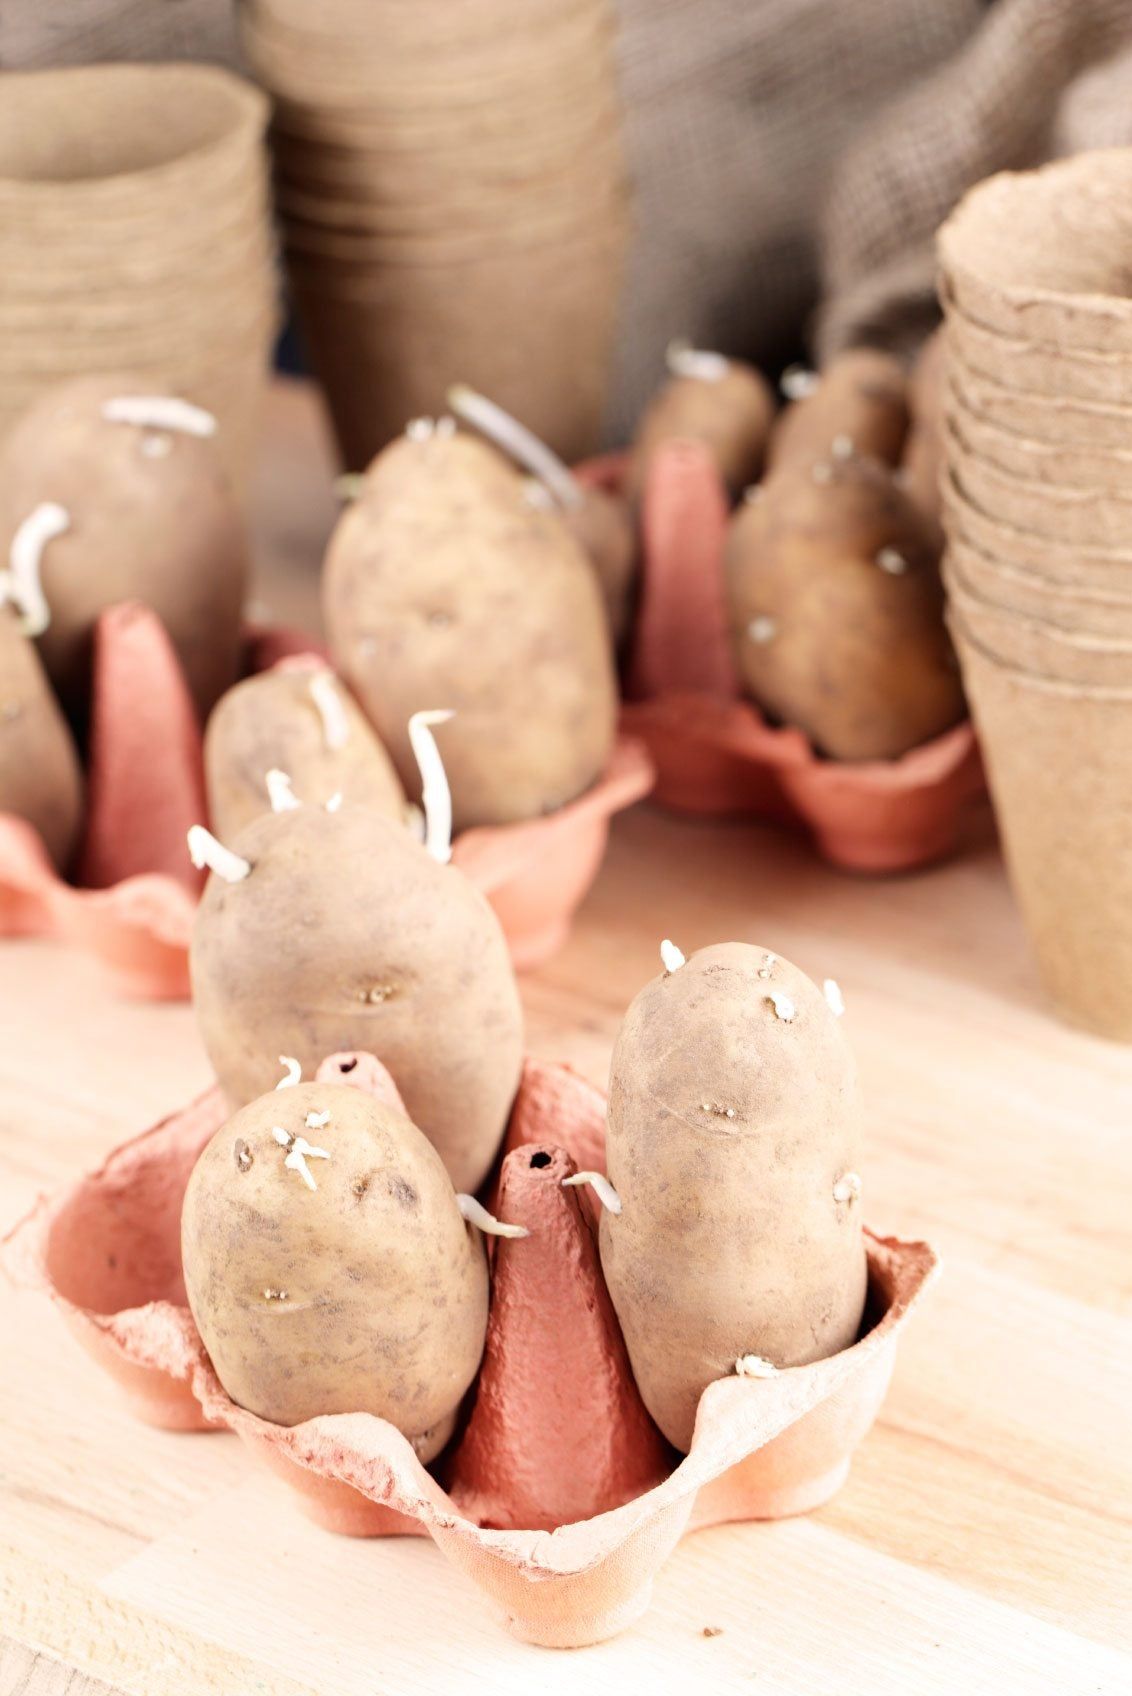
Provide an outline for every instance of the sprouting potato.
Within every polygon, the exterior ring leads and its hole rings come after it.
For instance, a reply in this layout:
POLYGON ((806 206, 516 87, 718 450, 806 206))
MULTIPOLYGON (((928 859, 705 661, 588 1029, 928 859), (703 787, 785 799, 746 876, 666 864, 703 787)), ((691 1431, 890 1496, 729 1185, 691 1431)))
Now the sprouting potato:
POLYGON ((831 983, 827 996, 793 965, 764 949, 740 942, 703 948, 646 985, 630 1006, 616 1043, 610 1072, 606 1162, 620 1211, 603 1210, 599 1229, 602 1266, 645 1405, 671 1443, 688 1451, 700 1396, 707 1385, 757 1361, 765 1372, 804 1364, 838 1352, 856 1340, 863 1313, 867 1275, 859 1208, 862 1116, 854 1059, 835 1012, 841 998, 831 983))
POLYGON ((32 639, 22 631, 20 617, 13 608, 0 604, 0 812, 20 816, 37 830, 55 867, 64 872, 73 857, 81 822, 83 791, 81 769, 71 734, 45 675, 32 639))
POLYGON ((459 869, 438 863, 403 827, 370 808, 344 804, 334 812, 312 805, 265 815, 247 827, 226 850, 210 840, 200 857, 214 866, 195 919, 190 958, 194 1004, 204 1045, 229 1102, 236 1108, 267 1092, 277 1076, 277 1056, 293 1055, 308 1074, 329 1054, 343 1049, 375 1053, 393 1075, 411 1117, 438 1150, 456 1188, 473 1192, 483 1181, 502 1137, 522 1064, 522 1012, 505 939, 496 914, 459 869))
POLYGON ((204 755, 210 818, 216 833, 230 841, 250 822, 272 808, 266 779, 272 770, 287 774, 294 796, 305 803, 322 805, 338 796, 343 804, 370 806, 392 820, 404 820, 407 799, 391 760, 346 688, 328 667, 313 659, 309 665, 292 660, 237 683, 221 697, 210 716, 205 734, 204 755))
POLYGON ((83 377, 47 391, 13 428, 0 448, 0 557, 6 555, 21 524, 39 506, 51 503, 63 512, 67 524, 44 549, 41 566, 43 588, 51 608, 51 621, 38 640, 44 665, 70 717, 81 721, 87 711, 93 632, 99 614, 112 605, 136 599, 158 614, 182 663, 202 721, 216 699, 236 678, 241 650, 241 613, 249 565, 242 519, 209 430, 215 426, 209 415, 128 376, 83 377))
POLYGON ((935 523, 910 500, 886 465, 852 456, 803 465, 791 463, 772 473, 732 520, 724 561, 735 649, 742 680, 751 697, 778 720, 803 729, 821 752, 840 760, 892 759, 946 731, 964 715, 963 693, 944 619, 944 598, 939 566, 941 539, 935 523))
POLYGON ((616 691, 612 645, 593 568, 558 516, 532 501, 520 474, 487 443, 422 420, 376 458, 332 536, 323 574, 324 613, 336 664, 386 745, 411 796, 417 791, 407 726, 413 712, 436 706, 455 710, 441 740, 457 829, 514 822, 556 810, 592 786, 608 759, 615 733, 616 691))
POLYGON ((774 395, 764 377, 750 365, 724 356, 677 346, 668 351, 669 378, 646 409, 638 425, 625 486, 626 495, 635 505, 642 495, 652 455, 660 444, 676 439, 690 439, 703 443, 712 453, 724 482, 734 498, 759 476, 775 411, 774 395))
POLYGON ((908 384, 904 369, 895 357, 878 349, 857 346, 836 356, 817 377, 813 388, 780 414, 766 451, 769 471, 791 463, 807 467, 840 454, 875 458, 894 467, 898 464, 909 426, 908 384))
POLYGON ((318 1415, 366 1412, 388 1420, 408 1438, 425 1463, 435 1456, 451 1435, 460 1401, 475 1376, 483 1350, 488 1310, 488 1279, 482 1243, 462 1216, 452 1184, 435 1149, 403 1112, 345 1084, 301 1083, 263 1095, 237 1112, 205 1147, 190 1178, 182 1214, 182 1258, 189 1305, 217 1375, 231 1399, 266 1420, 289 1426, 318 1415))
POLYGON ((637 561, 636 537, 628 503, 620 494, 581 480, 542 440, 498 404, 461 383, 450 388, 447 400, 457 419, 480 432, 538 481, 549 508, 556 508, 561 519, 579 543, 593 566, 605 604, 607 619, 615 647, 622 645, 631 620, 637 561))

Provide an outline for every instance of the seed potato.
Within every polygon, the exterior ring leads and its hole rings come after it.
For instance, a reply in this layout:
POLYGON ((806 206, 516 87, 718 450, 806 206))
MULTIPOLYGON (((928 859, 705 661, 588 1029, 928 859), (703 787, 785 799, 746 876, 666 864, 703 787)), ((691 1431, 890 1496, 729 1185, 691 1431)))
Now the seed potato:
POLYGON ((346 1049, 372 1052, 389 1068, 412 1118, 436 1147, 457 1190, 474 1192, 487 1174, 502 1137, 521 1069, 523 1032, 520 1002, 503 931, 486 900, 456 867, 440 865, 401 827, 367 807, 344 805, 335 813, 309 805, 256 820, 230 845, 252 868, 239 882, 212 873, 196 915, 190 953, 193 997, 202 1039, 229 1102, 236 1108, 269 1091, 278 1076, 278 1055, 293 1055, 310 1074, 327 1054, 346 1049))
POLYGON ((316 664, 301 668, 292 662, 240 681, 224 694, 209 717, 203 745, 210 818, 214 829, 225 842, 234 839, 249 823, 271 809, 266 780, 268 770, 282 770, 290 780, 294 795, 303 803, 321 806, 338 794, 344 804, 369 806, 392 820, 403 822, 407 800, 392 762, 350 694, 328 667, 316 664))
POLYGON ((909 429, 908 385, 903 366, 891 355, 875 348, 859 347, 842 352, 825 367, 813 391, 781 412, 767 448, 767 464, 770 471, 789 463, 808 467, 846 448, 860 456, 871 457, 896 467, 909 429))
POLYGON ((265 1420, 288 1426, 319 1415, 364 1412, 386 1419, 408 1437, 425 1463, 444 1446, 483 1352, 488 1306, 488 1279, 482 1242, 462 1217, 442 1161, 406 1115, 346 1085, 309 1083, 275 1090, 237 1112, 206 1146, 189 1180, 182 1215, 182 1258, 189 1305, 216 1373, 231 1399, 265 1420))
POLYGON ((73 856, 82 820, 83 785, 80 765, 71 734, 46 677, 33 641, 23 633, 17 615, 9 608, 0 606, 0 813, 12 813, 35 826, 57 871, 65 871, 73 856))
POLYGON ((644 1402, 666 1437, 682 1452, 690 1448, 698 1400, 708 1384, 735 1371, 738 1359, 752 1354, 778 1369, 809 1363, 849 1346, 857 1336, 865 1301, 866 1269, 859 1205, 862 1116, 854 1058, 838 1020, 820 990, 796 967, 759 947, 731 942, 708 947, 646 985, 631 1004, 619 1033, 611 1066, 607 1129, 607 1169, 622 1204, 619 1215, 603 1209, 599 1230, 602 1266, 644 1402))
POLYGON ((660 444, 679 438, 700 441, 712 452, 723 480, 735 498, 760 474, 775 410, 774 394, 760 372, 744 362, 712 354, 691 355, 703 362, 703 374, 680 374, 681 358, 677 356, 677 368, 643 413, 632 446, 624 492, 634 504, 640 502, 652 456, 660 444))
POLYGON ((334 532, 323 571, 324 612, 335 662, 386 745, 411 796, 419 787, 406 725, 414 711, 453 708, 455 716, 438 738, 452 792, 455 829, 504 824, 553 812, 591 786, 606 763, 615 735, 616 689, 611 642, 594 570, 558 515, 531 503, 522 478, 498 452, 478 439, 436 430, 404 437, 380 453, 334 532))
POLYGON ((723 561, 737 660, 744 685, 753 698, 779 721, 802 728, 824 754, 846 761, 896 758, 953 726, 965 712, 960 679, 943 619, 944 599, 939 569, 940 539, 936 526, 901 490, 887 466, 856 457, 818 462, 814 469, 790 464, 768 476, 757 499, 744 505, 732 521, 723 561))
POLYGON ((0 555, 6 555, 19 525, 39 503, 56 502, 69 514, 70 528, 46 546, 40 575, 53 617, 39 644, 44 664, 71 718, 82 719, 88 704, 93 627, 103 609, 137 599, 158 614, 181 660, 201 718, 236 677, 241 647, 240 620, 249 563, 242 521, 213 442, 181 430, 165 430, 105 420, 101 409, 110 400, 158 393, 151 385, 122 375, 82 378, 48 391, 12 429, 0 449, 0 555))

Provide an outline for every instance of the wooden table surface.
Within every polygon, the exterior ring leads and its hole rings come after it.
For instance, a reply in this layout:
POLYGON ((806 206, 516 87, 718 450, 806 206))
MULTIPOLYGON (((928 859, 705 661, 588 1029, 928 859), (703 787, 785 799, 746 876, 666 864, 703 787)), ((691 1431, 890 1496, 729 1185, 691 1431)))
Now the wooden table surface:
MULTIPOLYGON (((531 1048, 604 1080, 613 1036, 625 1004, 657 967, 658 939, 671 935, 685 951, 728 937, 759 942, 842 984, 871 1112, 865 1215, 874 1228, 930 1237, 944 1255, 944 1274, 903 1344, 890 1396, 839 1497, 806 1520, 709 1529, 684 1540, 661 1574, 649 1616, 615 1642, 559 1655, 512 1642, 429 1542, 340 1540, 305 1523, 282 1488, 252 1469, 234 1437, 169 1435, 137 1426, 43 1302, 0 1286, 0 1696, 96 1693, 369 1696, 403 1692, 522 1691, 752 1690, 806 1696, 1132 1692, 1132 1053, 1063 1028, 1045 1009, 986 824, 953 864, 893 882, 856 881, 825 868, 798 839, 762 827, 705 827, 640 808, 617 823, 606 864, 564 951, 523 985, 531 1048)), ((49 944, 0 946, 0 1226, 205 1084, 207 1070, 188 1007, 127 1004, 106 993, 92 964, 49 944)), ((311 396, 292 387, 273 395, 256 517, 260 595, 277 615, 310 617, 315 566, 334 508, 311 396)))

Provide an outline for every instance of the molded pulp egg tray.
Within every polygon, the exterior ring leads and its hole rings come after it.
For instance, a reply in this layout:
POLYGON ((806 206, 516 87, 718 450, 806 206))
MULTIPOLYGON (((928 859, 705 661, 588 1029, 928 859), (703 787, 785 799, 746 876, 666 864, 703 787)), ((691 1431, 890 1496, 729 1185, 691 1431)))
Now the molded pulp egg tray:
MULTIPOLYGON (((604 1097, 565 1067, 528 1060, 509 1124, 500 1176, 490 1197, 502 1218, 528 1226, 528 1238, 494 1241, 491 1312, 484 1358, 462 1427, 429 1472, 397 1429, 369 1413, 322 1416, 288 1429, 252 1415, 229 1400, 213 1372, 187 1308, 180 1259, 180 1213, 185 1188, 197 1155, 228 1115, 218 1088, 113 1153, 101 1168, 35 1208, 6 1241, 5 1260, 16 1280, 49 1296, 92 1357, 116 1381, 141 1419, 172 1430, 227 1428, 294 1491, 299 1505, 322 1526, 353 1535, 425 1534, 484 1591, 500 1622, 521 1639, 548 1646, 575 1646, 611 1637, 647 1609, 656 1571, 685 1532, 729 1520, 770 1519, 815 1508, 836 1492, 886 1393, 899 1335, 937 1265, 930 1246, 867 1235, 869 1298, 860 1339, 834 1357, 764 1377, 731 1376, 710 1385, 700 1400, 691 1452, 682 1458, 666 1445, 641 1404, 599 1266, 590 1191, 562 1187, 565 1175, 604 1167, 604 1097)), ((336 1055, 317 1074, 385 1094, 391 1080, 370 1055, 336 1055)))
MULTIPOLYGON (((203 875, 191 866, 186 847, 186 830, 206 817, 200 729, 179 663, 160 621, 140 604, 123 604, 104 613, 95 632, 86 815, 77 887, 58 876, 36 831, 21 819, 0 813, 0 935, 55 934, 101 959, 128 993, 147 998, 182 998, 188 996, 188 946, 203 875)), ((611 815, 646 794, 653 780, 652 763, 641 741, 622 735, 600 780, 581 797, 549 816, 511 826, 468 830, 454 842, 453 859, 488 898, 501 920, 516 967, 529 968, 551 955, 565 939, 572 915, 593 881, 604 853, 611 815)), ((272 629, 249 633, 245 670, 250 673, 316 656, 311 639, 295 631, 272 629)))
MULTIPOLYGON (((653 454, 643 500, 640 598, 627 668, 622 727, 645 742, 658 768, 654 799, 676 810, 711 817, 746 816, 803 827, 829 862, 862 872, 899 872, 935 860, 954 849, 966 807, 986 789, 974 729, 968 720, 895 761, 841 762, 820 758, 800 729, 770 726, 753 703, 742 696, 728 629, 722 564, 729 504, 719 475, 707 450, 693 441, 673 441, 653 454)), ((582 468, 583 478, 616 489, 625 457, 615 455, 582 468)))

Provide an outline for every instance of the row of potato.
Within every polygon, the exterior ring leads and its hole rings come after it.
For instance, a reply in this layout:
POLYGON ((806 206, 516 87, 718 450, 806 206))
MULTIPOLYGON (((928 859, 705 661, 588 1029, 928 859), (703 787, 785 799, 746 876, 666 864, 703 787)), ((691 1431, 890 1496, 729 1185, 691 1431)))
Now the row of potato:
MULTIPOLYGON (((490 1278, 481 1232, 525 1230, 484 1210, 523 1063, 523 1013, 504 935, 487 901, 447 859, 452 825, 510 821, 562 805, 598 775, 614 734, 616 691, 610 608, 628 598, 632 506, 656 440, 698 430, 739 488, 762 452, 772 402, 760 378, 736 364, 679 355, 678 370, 643 427, 624 502, 560 483, 550 498, 494 447, 446 422, 414 425, 371 466, 332 539, 324 576, 327 623, 339 671, 302 661, 233 685, 247 554, 238 516, 212 456, 208 415, 114 381, 80 385, 45 402, 6 445, 0 500, 12 540, 3 638, 16 664, 52 677, 5 719, 5 773, 30 720, 24 770, 42 794, 66 776, 72 819, 37 803, 64 861, 78 805, 78 773, 63 706, 81 733, 89 664, 84 634, 100 605, 145 598, 163 617, 207 724, 206 759, 213 827, 190 833, 193 856, 212 869, 195 922, 190 968, 201 1035, 233 1114, 202 1155, 185 1198, 182 1257, 191 1308, 220 1381, 236 1403, 285 1426, 320 1413, 367 1411, 390 1419, 428 1462, 446 1446, 484 1350, 490 1278), (374 1052, 393 1079, 385 1098, 312 1079, 327 1053, 374 1052)), ((866 1265, 860 1218, 861 1107, 838 995, 763 948, 731 942, 684 957, 666 944, 663 970, 628 1009, 611 1071, 606 1175, 588 1174, 601 1201, 600 1259, 644 1407, 671 1444, 686 1451, 704 1386, 729 1373, 762 1374, 825 1357, 855 1340, 865 1307, 866 1265)), ((882 488, 876 461, 854 454, 792 460, 786 443, 759 499, 741 507, 732 546, 800 484, 818 505, 845 487, 882 488)), ((786 416, 822 429, 822 389, 786 416)), ((906 574, 872 566, 880 586, 921 570, 909 547, 906 574)), ((500 423, 466 394, 455 402, 483 425, 500 423)), ((888 472, 883 501, 904 501, 888 472)))
POLYGON ((306 691, 279 673, 237 683, 248 553, 240 512, 221 471, 210 414, 122 378, 84 379, 45 396, 0 446, 0 597, 11 615, 0 619, 0 809, 29 819, 61 869, 71 865, 81 820, 82 776, 69 726, 83 741, 94 622, 106 607, 136 599, 155 609, 168 632, 207 730, 206 753, 213 826, 225 837, 269 804, 265 772, 283 770, 300 800, 364 794, 394 812, 420 790, 408 723, 421 710, 451 711, 438 736, 452 793, 455 829, 509 823, 551 812, 586 790, 602 772, 616 732, 617 659, 630 644, 637 589, 637 514, 657 445, 686 436, 706 444, 736 505, 723 564, 738 669, 748 693, 772 718, 805 729, 821 752, 841 760, 894 758, 945 730, 963 715, 962 693, 942 618, 939 527, 931 510, 933 433, 912 423, 915 388, 888 356, 864 350, 842 356, 820 380, 797 372, 786 386, 799 397, 776 416, 772 390, 753 368, 717 355, 674 349, 668 378, 643 418, 618 493, 583 482, 488 400, 457 387, 451 397, 456 418, 415 421, 358 479, 325 557, 322 603, 350 736, 330 738, 306 691))

